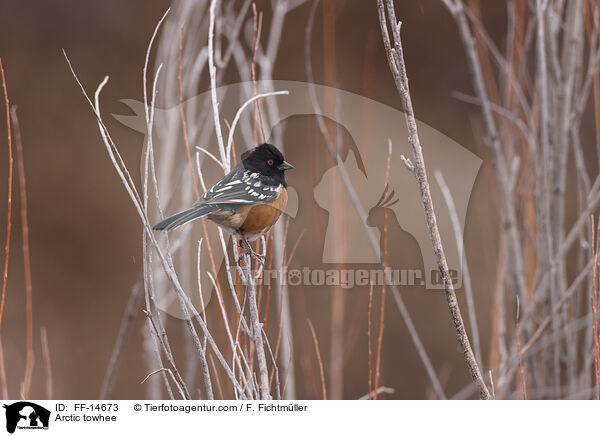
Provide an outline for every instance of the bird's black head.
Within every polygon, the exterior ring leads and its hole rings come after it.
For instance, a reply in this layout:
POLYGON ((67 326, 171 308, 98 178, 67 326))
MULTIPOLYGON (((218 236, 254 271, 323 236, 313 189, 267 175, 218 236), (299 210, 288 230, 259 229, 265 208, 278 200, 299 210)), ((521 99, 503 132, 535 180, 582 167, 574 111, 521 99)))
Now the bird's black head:
POLYGON ((286 187, 285 174, 286 170, 293 168, 293 166, 286 162, 281 152, 271 144, 263 143, 255 148, 246 156, 242 155, 243 161, 243 165, 245 169, 253 172, 257 172, 261 174, 261 179, 264 183, 271 184, 281 184, 286 187))

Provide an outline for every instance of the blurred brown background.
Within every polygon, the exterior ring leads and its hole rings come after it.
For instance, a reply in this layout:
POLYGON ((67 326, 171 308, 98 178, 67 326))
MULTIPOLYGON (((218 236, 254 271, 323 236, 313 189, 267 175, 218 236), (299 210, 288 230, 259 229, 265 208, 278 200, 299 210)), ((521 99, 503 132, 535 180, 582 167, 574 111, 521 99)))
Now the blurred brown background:
MULTIPOLYGON (((44 397, 43 367, 39 335, 40 326, 47 326, 54 377, 54 392, 57 399, 96 399, 129 293, 141 270, 141 228, 139 220, 105 153, 93 116, 72 77, 60 50, 64 47, 86 89, 91 92, 106 74, 111 77, 103 97, 104 113, 127 113, 119 98, 142 99, 142 68, 148 39, 170 1, 108 0, 101 2, 0 0, 0 52, 6 73, 9 98, 18 108, 24 147, 27 181, 34 298, 34 345, 36 356, 31 397, 44 397)), ((416 116, 485 159, 475 186, 465 228, 465 243, 473 277, 485 369, 491 288, 495 280, 494 261, 496 220, 493 197, 486 186, 488 163, 472 129, 472 117, 478 117, 476 109, 451 97, 454 90, 472 93, 466 62, 454 22, 439 0, 421 0, 417 2, 397 2, 397 14, 403 22, 404 48, 416 116)), ((384 55, 374 2, 338 1, 336 5, 337 81, 340 87, 398 108, 400 104, 384 55)), ((449 396, 470 382, 450 322, 444 293, 407 289, 402 294, 449 396)), ((17 397, 23 373, 25 354, 25 306, 18 191, 14 185, 13 238, 2 335, 11 398, 17 397)), ((389 294, 383 348, 382 384, 397 389, 393 398, 428 398, 429 381, 389 294)), ((309 3, 292 12, 286 22, 274 79, 305 80, 303 49, 309 3)), ((144 394, 139 317, 119 375, 114 397, 125 399, 141 398, 144 394)), ((357 398, 367 392, 366 335, 364 331, 347 359, 345 398, 357 398)), ((107 117, 109 127, 137 182, 142 136, 107 117)), ((4 120, 0 128, 0 241, 3 248, 6 223, 7 158, 4 120)), ((503 2, 485 2, 484 20, 493 37, 502 30, 505 22, 503 2)), ((319 8, 313 36, 313 60, 316 82, 323 83, 322 22, 319 8)), ((328 304, 325 298, 311 299, 309 292, 302 298, 320 336, 327 337, 327 311, 311 310, 311 305, 328 304)), ((307 384, 298 390, 301 398, 318 398, 319 390, 307 384)), ((257 8, 265 12, 265 22, 269 22, 270 2, 257 1, 257 8)), ((309 334, 305 326, 294 331, 299 335, 309 334)), ((464 304, 464 293, 459 290, 459 301, 464 304)), ((290 185, 298 175, 290 172, 290 185)), ((329 349, 324 338, 321 350, 329 349)))

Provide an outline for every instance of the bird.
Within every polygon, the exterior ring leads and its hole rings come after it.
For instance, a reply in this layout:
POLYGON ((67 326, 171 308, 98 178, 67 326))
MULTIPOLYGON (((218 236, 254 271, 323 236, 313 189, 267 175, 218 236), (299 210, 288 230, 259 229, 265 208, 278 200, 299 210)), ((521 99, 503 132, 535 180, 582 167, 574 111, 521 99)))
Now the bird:
POLYGON ((184 224, 202 217, 206 217, 221 227, 231 231, 240 237, 240 243, 248 253, 261 262, 263 258, 253 251, 249 243, 264 235, 278 220, 287 203, 287 184, 284 173, 294 167, 285 160, 283 155, 273 144, 263 143, 243 155, 241 162, 212 187, 190 208, 177 213, 164 219, 153 226, 153 230, 166 231, 174 229, 184 224))

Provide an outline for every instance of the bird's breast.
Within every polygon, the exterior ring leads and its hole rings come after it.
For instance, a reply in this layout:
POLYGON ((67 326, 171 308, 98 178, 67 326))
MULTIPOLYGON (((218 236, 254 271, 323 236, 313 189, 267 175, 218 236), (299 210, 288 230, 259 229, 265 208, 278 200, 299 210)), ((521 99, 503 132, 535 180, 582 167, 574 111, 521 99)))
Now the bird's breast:
POLYGON ((240 211, 244 217, 244 219, 240 229, 244 234, 251 238, 255 238, 260 236, 267 232, 276 222, 288 203, 287 190, 282 186, 279 195, 275 201, 245 206, 240 211))

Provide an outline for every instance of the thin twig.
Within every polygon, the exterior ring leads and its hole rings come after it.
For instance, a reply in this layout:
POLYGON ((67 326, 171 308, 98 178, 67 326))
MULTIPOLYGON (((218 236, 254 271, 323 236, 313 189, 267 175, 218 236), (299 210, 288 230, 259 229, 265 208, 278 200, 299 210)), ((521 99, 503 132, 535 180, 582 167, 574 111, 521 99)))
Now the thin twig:
MULTIPOLYGON (((269 281, 267 285, 266 299, 265 303, 264 318, 264 329, 267 330, 268 317, 269 313, 271 290, 271 280, 269 276, 269 281)), ((273 235, 274 233, 272 229, 267 233, 267 240, 270 240, 268 257, 269 259, 268 271, 272 271, 273 257, 273 235)))
MULTIPOLYGON (((263 330, 263 334, 271 359, 273 367, 273 370, 276 382, 276 388, 275 386, 276 394, 276 399, 281 401, 281 392, 279 372, 278 366, 276 360, 276 358, 273 353, 265 331, 263 330)), ((269 380, 269 388, 271 385, 271 380, 269 380)))
POLYGON ((244 254, 244 276, 250 312, 250 317, 253 330, 253 341, 256 348, 256 352, 259 368, 259 375, 261 399, 265 400, 272 399, 269 387, 269 376, 267 366, 262 334, 263 324, 260 323, 257 305, 255 286, 253 282, 251 268, 250 269, 251 259, 249 252, 244 254))
MULTIPOLYGON (((384 229, 383 234, 384 242, 383 265, 382 264, 384 279, 382 285, 380 315, 380 321, 377 348, 377 354, 375 370, 374 400, 377 400, 380 376, 381 360, 382 347, 385 313, 386 279, 386 271, 388 259, 388 207, 384 206, 383 208, 384 216, 384 229)), ((391 140, 388 140, 388 153, 384 185, 386 192, 388 187, 391 164, 392 150, 392 144, 391 140)))
MULTIPOLYGON (((207 339, 205 335, 203 343, 203 356, 200 360, 200 362, 207 399, 214 399, 214 395, 212 387, 212 383, 208 363, 206 358, 207 350, 207 339)), ((206 324, 206 314, 205 305, 202 288, 200 267, 202 240, 201 238, 198 243, 197 258, 197 269, 198 293, 200 300, 201 307, 203 308, 204 321, 206 324)), ((214 371, 216 376, 219 377, 215 369, 214 371)), ((223 399, 222 391, 221 393, 221 398, 223 399)), ((214 368, 214 361, 213 366, 214 368)))
POLYGON ((47 331, 46 327, 42 327, 40 331, 40 335, 42 350, 42 355, 44 363, 45 370, 46 392, 46 399, 51 400, 54 398, 53 393, 53 377, 50 353, 47 335, 47 331))
MULTIPOLYGON (((596 387, 596 399, 600 401, 600 344, 599 331, 598 308, 600 304, 600 275, 598 272, 598 268, 600 256, 600 218, 599 218, 595 248, 594 252, 594 246, 592 245, 593 261, 593 278, 591 302, 592 322, 593 345, 594 357, 594 367, 596 387)), ((593 244, 594 239, 592 236, 592 244, 593 244)), ((592 229, 593 227, 593 217, 592 219, 592 229)))
POLYGON ((6 372, 4 354, 4 349, 2 341, 0 339, 0 388, 2 392, 2 396, 4 400, 8 400, 9 397, 8 392, 6 372))
POLYGON ((4 93, 6 116, 8 147, 8 162, 9 166, 8 179, 7 216, 7 225, 5 249, 5 254, 3 280, 0 304, 0 332, 1 329, 5 304, 5 300, 8 274, 8 263, 10 251, 12 211, 12 190, 13 168, 12 140, 11 136, 10 107, 7 91, 4 69, 3 68, 2 60, 0 58, 0 71, 2 79, 2 85, 4 93))
POLYGON ((24 382, 24 400, 29 398, 34 361, 33 340, 33 301, 30 253, 28 217, 26 185, 26 178, 24 164, 23 149, 19 122, 15 105, 10 110, 14 130, 19 186, 20 212, 22 235, 22 239, 24 266, 26 306, 26 330, 27 334, 26 347, 26 360, 24 382))
POLYGON ((519 366, 523 398, 523 399, 527 401, 526 375, 523 366, 521 356, 520 358, 521 349, 520 345, 519 324, 519 310, 520 308, 519 299, 517 295, 517 302, 516 325, 516 332, 517 348, 519 355, 519 366))
POLYGON ((319 365, 319 369, 321 378, 321 381, 323 400, 327 400, 327 393, 325 379, 323 363, 321 357, 318 340, 315 332, 314 327, 310 319, 307 319, 308 324, 311 331, 317 359, 319 365))
POLYGON ((371 400, 372 384, 372 344, 371 323, 372 311, 373 289, 373 285, 371 282, 370 286, 369 297, 368 314, 368 318, 367 322, 368 326, 367 334, 368 344, 368 361, 369 383, 369 388, 368 399, 371 400))
POLYGON ((165 368, 160 368, 156 370, 149 373, 140 383, 140 384, 144 384, 150 377, 158 373, 163 372, 164 372, 171 376, 171 377, 175 382, 175 378, 171 369, 165 368))

